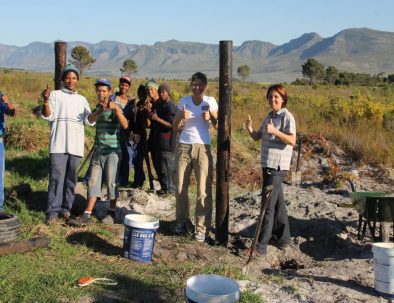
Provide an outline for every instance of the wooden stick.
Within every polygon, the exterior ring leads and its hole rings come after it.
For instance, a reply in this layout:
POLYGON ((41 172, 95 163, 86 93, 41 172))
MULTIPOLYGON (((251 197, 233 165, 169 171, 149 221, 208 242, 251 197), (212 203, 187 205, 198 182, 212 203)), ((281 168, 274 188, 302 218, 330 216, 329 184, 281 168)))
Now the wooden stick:
POLYGON ((262 200, 260 212, 257 222, 255 233, 250 250, 250 254, 245 266, 249 264, 252 261, 253 253, 256 247, 257 242, 260 232, 265 214, 265 211, 269 202, 272 191, 272 186, 267 186, 268 191, 262 195, 262 200))
POLYGON ((46 247, 49 245, 50 241, 51 240, 47 237, 42 236, 38 237, 26 240, 20 240, 14 241, 7 243, 0 244, 0 256, 13 253, 19 253, 33 251, 39 248, 46 247))

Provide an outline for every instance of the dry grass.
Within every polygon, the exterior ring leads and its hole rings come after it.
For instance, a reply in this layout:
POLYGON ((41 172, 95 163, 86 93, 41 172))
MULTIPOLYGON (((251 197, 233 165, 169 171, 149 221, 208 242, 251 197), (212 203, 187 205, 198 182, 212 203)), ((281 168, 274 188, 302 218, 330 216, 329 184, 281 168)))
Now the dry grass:
MULTIPOLYGON (((391 127, 394 123, 394 87, 389 85, 384 87, 343 87, 321 86, 303 86, 287 85, 289 97, 288 108, 295 116, 298 132, 321 135, 333 141, 363 160, 394 166, 394 144, 391 127)), ((53 87, 53 75, 48 73, 39 73, 20 71, 5 72, 0 70, 0 89, 7 93, 17 106, 19 117, 8 120, 9 134, 8 143, 17 148, 33 148, 42 146, 44 139, 47 134, 46 124, 33 119, 40 96, 41 90, 48 84, 53 87), (22 138, 22 134, 31 133, 27 138, 22 138), (19 120, 28 121, 27 126, 19 120)), ((270 109, 265 98, 268 85, 256 83, 243 83, 234 81, 233 86, 233 101, 232 122, 234 154, 235 155, 234 166, 244 166, 247 161, 249 150, 259 149, 258 144, 251 143, 244 129, 244 121, 249 113, 252 117, 256 129, 270 109)), ((96 102, 93 83, 96 78, 82 78, 79 87, 79 92, 88 98, 92 108, 96 102)), ((172 88, 174 101, 177 103, 181 95, 189 94, 188 81, 168 81, 172 88)), ((218 82, 210 82, 207 93, 218 98, 218 82)), ((139 84, 146 80, 136 80, 130 92, 133 96, 139 84)), ((88 130, 87 141, 91 140, 94 133, 88 130)), ((114 83, 118 82, 116 78, 111 78, 114 83)), ((91 145, 88 141, 87 146, 91 145)))

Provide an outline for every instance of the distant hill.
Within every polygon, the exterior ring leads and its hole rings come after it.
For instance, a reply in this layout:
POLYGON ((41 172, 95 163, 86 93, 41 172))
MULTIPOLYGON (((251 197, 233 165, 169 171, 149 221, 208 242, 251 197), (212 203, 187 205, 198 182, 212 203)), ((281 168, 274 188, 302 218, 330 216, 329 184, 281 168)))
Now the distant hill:
MULTIPOLYGON (((291 81, 302 77, 301 66, 308 58, 313 57, 326 66, 332 65, 341 70, 353 72, 375 74, 383 72, 390 74, 394 72, 394 33, 379 31, 365 28, 344 30, 329 38, 323 38, 316 33, 307 33, 282 45, 275 45, 269 42, 257 41, 246 41, 239 46, 234 46, 233 63, 234 77, 238 77, 236 73, 237 67, 243 64, 249 65, 251 72, 250 80, 270 82, 291 81)), ((218 76, 219 58, 217 44, 209 44, 194 42, 183 42, 174 40, 163 42, 158 42, 153 45, 145 45, 129 44, 113 41, 104 41, 94 44, 76 41, 68 42, 68 59, 72 48, 78 45, 83 45, 88 48, 93 57, 97 60, 88 73, 99 75, 119 75, 119 71, 124 60, 131 58, 137 63, 139 70, 137 77, 156 77, 171 79, 187 79, 194 71, 203 71, 213 78, 218 76)), ((54 43, 34 42, 24 47, 11 46, 0 44, 0 67, 15 68, 39 71, 54 71, 54 43)))

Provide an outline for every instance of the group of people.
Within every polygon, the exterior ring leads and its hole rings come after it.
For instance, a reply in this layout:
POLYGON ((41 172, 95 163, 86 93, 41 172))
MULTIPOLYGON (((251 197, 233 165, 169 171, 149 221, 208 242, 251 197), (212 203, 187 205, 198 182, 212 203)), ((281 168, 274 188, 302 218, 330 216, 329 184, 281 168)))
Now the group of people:
POLYGON ((145 86, 139 85, 137 93, 138 99, 129 96, 128 91, 132 83, 130 77, 120 77, 118 91, 114 94, 112 84, 108 79, 99 79, 94 83, 98 104, 92 112, 86 99, 76 91, 80 72, 70 63, 64 69, 62 75, 63 88, 51 92, 48 88, 43 90, 42 117, 50 123, 51 129, 49 149, 50 157, 48 193, 48 206, 46 212, 46 221, 49 225, 60 217, 66 220, 71 226, 85 226, 91 222, 91 216, 95 203, 101 196, 102 183, 105 182, 110 203, 107 213, 101 222, 110 224, 115 222, 115 212, 119 186, 128 186, 130 169, 134 166, 134 180, 130 187, 142 188, 145 180, 144 163, 149 153, 161 188, 156 193, 160 195, 175 195, 177 223, 174 230, 181 234, 187 231, 187 224, 190 217, 189 209, 188 191, 192 170, 197 178, 197 194, 195 239, 202 242, 210 228, 212 213, 212 186, 213 164, 210 146, 210 127, 216 127, 218 106, 215 98, 203 95, 208 83, 206 75, 199 72, 194 74, 191 79, 192 96, 182 97, 177 107, 171 99, 171 90, 168 83, 159 84, 150 79, 145 86), (71 218, 71 210, 75 196, 75 188, 77 181, 77 169, 84 150, 84 125, 95 126, 96 132, 91 161, 85 179, 88 185, 87 207, 79 218, 71 218))
MULTIPOLYGON (((92 112, 86 98, 76 92, 80 73, 74 65, 68 63, 62 73, 63 87, 59 90, 43 89, 42 118, 50 122, 48 202, 46 212, 46 221, 49 225, 60 217, 68 221, 70 225, 82 227, 89 224, 95 203, 101 196, 102 182, 106 185, 110 206, 102 223, 115 223, 115 213, 119 185, 128 186, 130 167, 134 166, 134 180, 130 187, 142 188, 145 180, 144 162, 149 152, 161 187, 157 194, 176 194, 176 223, 173 231, 178 234, 189 232, 191 225, 188 193, 191 175, 194 171, 197 187, 194 237, 196 241, 204 242, 211 228, 212 208, 213 160, 211 150, 210 130, 218 125, 218 105, 215 98, 205 95, 208 82, 206 75, 200 72, 193 74, 190 83, 191 95, 180 98, 177 107, 171 99, 171 89, 167 83, 157 84, 153 79, 138 87, 137 99, 127 95, 133 81, 128 77, 120 77, 117 92, 113 93, 113 86, 108 79, 99 79, 94 84, 98 103, 92 112), (84 125, 95 126, 96 132, 90 165, 86 177, 88 188, 87 206, 82 215, 76 218, 70 218, 75 195, 79 162, 84 155, 84 125)), ((263 180, 262 191, 265 198, 266 208, 256 247, 245 251, 245 255, 263 256, 267 254, 268 243, 274 243, 282 249, 290 244, 290 232, 282 185, 283 178, 289 171, 293 147, 296 143, 296 127, 294 117, 286 108, 288 96, 285 87, 281 85, 271 85, 266 96, 271 110, 258 129, 254 130, 250 114, 245 123, 247 130, 253 140, 262 140, 261 161, 263 180)), ((0 94, 0 179, 0 212, 3 208, 4 140, 4 114, 15 115, 15 109, 5 94, 0 94)))

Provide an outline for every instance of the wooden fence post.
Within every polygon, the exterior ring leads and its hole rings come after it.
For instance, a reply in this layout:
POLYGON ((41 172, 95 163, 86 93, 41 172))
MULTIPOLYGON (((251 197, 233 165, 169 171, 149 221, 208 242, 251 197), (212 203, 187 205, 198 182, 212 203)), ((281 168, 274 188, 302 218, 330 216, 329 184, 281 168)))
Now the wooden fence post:
POLYGON ((215 239, 218 244, 225 246, 227 246, 228 240, 229 193, 230 169, 230 153, 231 131, 231 115, 232 93, 232 41, 219 41, 219 52, 220 56, 219 61, 219 101, 218 124, 217 151, 216 187, 216 230, 215 239))
POLYGON ((62 80, 61 78, 62 72, 66 64, 66 58, 67 46, 66 42, 55 42, 55 49, 54 47, 55 53, 55 76, 54 80, 55 88, 56 90, 61 89, 62 85, 62 80))

